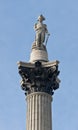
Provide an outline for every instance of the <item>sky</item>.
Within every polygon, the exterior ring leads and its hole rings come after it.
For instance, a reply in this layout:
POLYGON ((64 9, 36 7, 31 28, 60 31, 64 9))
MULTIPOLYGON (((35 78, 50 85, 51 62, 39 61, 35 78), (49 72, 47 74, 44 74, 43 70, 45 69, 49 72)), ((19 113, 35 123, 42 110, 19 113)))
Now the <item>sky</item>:
POLYGON ((0 0, 0 130, 26 130, 26 98, 24 94, 24 91, 21 90, 20 83, 21 78, 18 72, 17 62, 20 61, 29 62, 31 49, 31 46, 33 42, 35 37, 35 33, 33 27, 37 20, 37 17, 41 14, 42 14, 46 17, 46 21, 45 22, 47 25, 50 35, 47 45, 47 49, 48 53, 49 61, 59 60, 60 62, 59 67, 60 73, 59 77, 61 81, 59 89, 55 91, 54 96, 53 94, 52 111, 52 118, 53 130, 78 130, 78 82, 77 84, 78 78, 78 24, 78 0, 42 0, 0 0))

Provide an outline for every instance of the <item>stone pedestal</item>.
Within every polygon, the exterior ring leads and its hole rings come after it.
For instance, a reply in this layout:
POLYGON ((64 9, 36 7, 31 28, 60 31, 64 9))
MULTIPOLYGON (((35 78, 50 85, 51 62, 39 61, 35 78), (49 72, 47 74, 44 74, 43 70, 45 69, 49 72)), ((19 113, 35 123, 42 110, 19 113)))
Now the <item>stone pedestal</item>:
POLYGON ((30 57, 30 62, 32 63, 37 61, 41 61, 46 62, 48 61, 48 55, 46 50, 42 49, 43 50, 36 48, 38 49, 32 49, 32 51, 30 57))
POLYGON ((43 92, 34 92, 36 93, 29 94, 26 99, 27 101, 27 119, 26 126, 26 130, 52 130, 52 119, 51 115, 52 117, 51 113, 52 115, 51 110, 52 110, 51 107, 51 103, 52 99, 51 95, 48 94, 43 92))

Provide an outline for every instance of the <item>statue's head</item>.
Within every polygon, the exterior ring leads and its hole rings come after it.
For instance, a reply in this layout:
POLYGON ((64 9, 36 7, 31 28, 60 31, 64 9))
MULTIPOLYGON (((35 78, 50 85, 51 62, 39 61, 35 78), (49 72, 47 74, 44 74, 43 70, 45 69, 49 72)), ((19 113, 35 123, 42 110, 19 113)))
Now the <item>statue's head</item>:
POLYGON ((38 17, 38 21, 42 22, 43 20, 44 22, 45 18, 42 14, 38 17))

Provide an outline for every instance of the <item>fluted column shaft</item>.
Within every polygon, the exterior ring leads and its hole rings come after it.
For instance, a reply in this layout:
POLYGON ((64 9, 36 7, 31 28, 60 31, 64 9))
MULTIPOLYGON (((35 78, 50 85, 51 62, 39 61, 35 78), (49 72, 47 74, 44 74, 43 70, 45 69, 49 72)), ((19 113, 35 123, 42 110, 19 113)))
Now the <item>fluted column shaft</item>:
POLYGON ((26 130, 52 130, 52 120, 51 115, 52 117, 51 113, 52 115, 51 110, 51 104, 52 98, 49 94, 42 92, 34 92, 36 93, 29 94, 26 99, 27 101, 27 117, 26 126, 26 130))

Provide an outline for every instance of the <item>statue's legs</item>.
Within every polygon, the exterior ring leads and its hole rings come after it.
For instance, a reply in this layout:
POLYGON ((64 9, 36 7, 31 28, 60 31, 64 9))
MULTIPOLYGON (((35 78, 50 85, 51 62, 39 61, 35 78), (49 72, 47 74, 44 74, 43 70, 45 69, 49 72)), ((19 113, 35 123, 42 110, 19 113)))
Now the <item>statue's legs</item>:
POLYGON ((36 46, 41 46, 41 35, 42 34, 38 33, 36 35, 36 46))
POLYGON ((44 42, 45 40, 45 33, 44 32, 40 32, 39 34, 39 31, 36 35, 36 44, 37 46, 41 46, 44 42))
POLYGON ((45 32, 43 30, 41 33, 41 44, 43 44, 45 40, 45 32))

